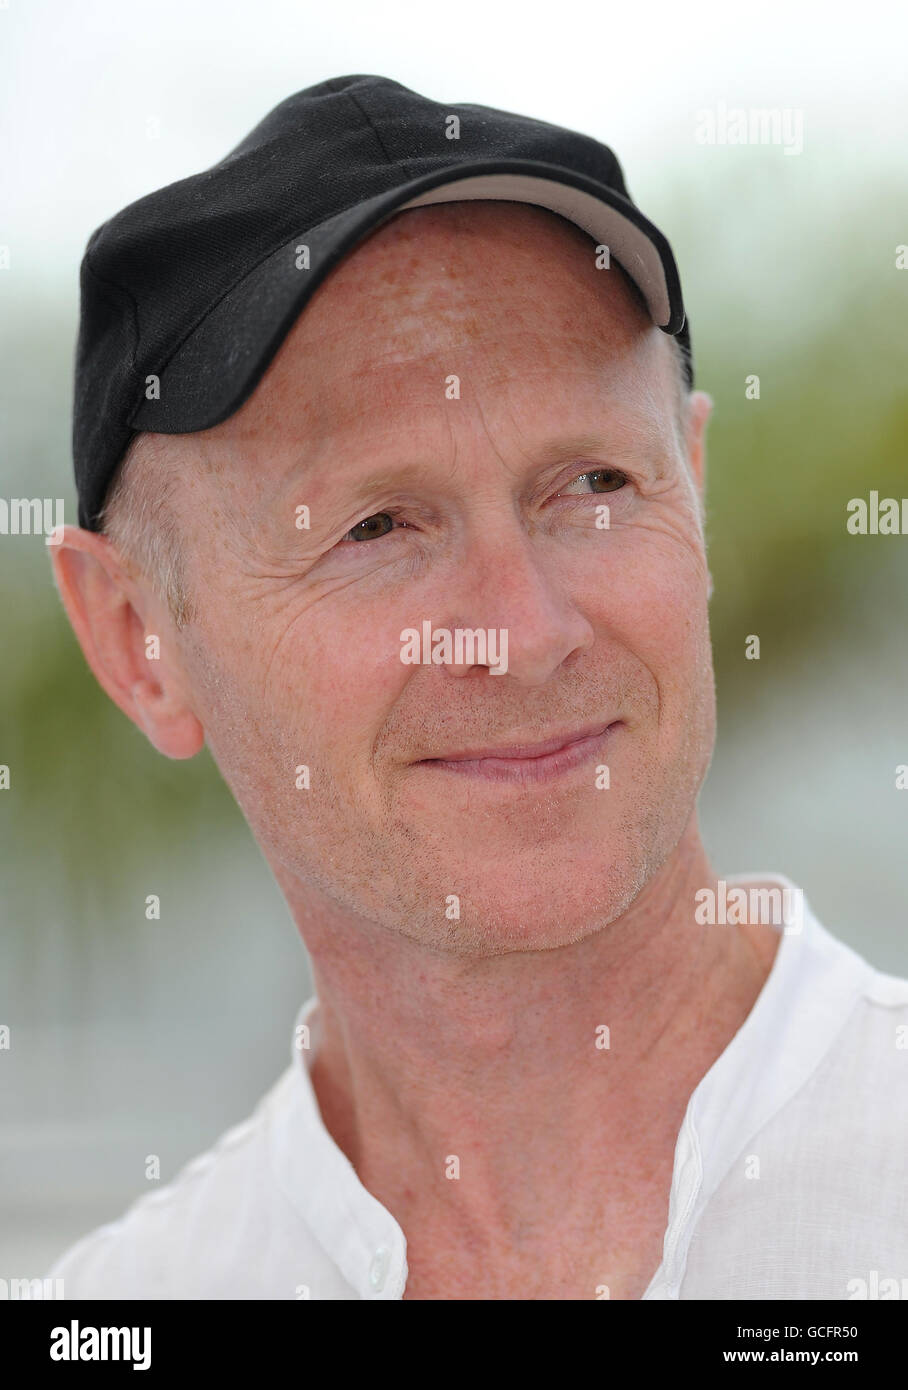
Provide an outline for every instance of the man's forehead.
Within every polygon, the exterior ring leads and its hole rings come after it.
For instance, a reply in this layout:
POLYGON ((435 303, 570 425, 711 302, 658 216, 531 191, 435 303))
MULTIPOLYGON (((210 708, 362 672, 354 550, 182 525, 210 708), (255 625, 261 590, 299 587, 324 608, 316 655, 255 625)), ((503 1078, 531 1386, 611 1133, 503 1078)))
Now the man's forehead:
POLYGON ((602 332, 651 324, 647 311, 634 298, 621 268, 597 265, 596 242, 574 224, 546 210, 524 203, 485 202, 443 203, 399 213, 370 236, 325 279, 293 329, 303 343, 314 339, 365 358, 398 354, 412 348, 422 352, 444 342, 446 328, 477 338, 492 324, 500 327, 516 309, 530 329, 550 334, 569 307, 575 319, 599 320, 602 332))
POLYGON ((406 211, 387 223, 331 274, 294 325, 251 399, 226 422, 196 437, 203 468, 237 467, 247 473, 250 455, 275 478, 320 462, 325 449, 351 447, 366 439, 375 453, 394 446, 402 428, 419 429, 420 421, 456 404, 487 412, 493 398, 505 411, 519 402, 528 428, 527 401, 532 399, 532 423, 540 439, 569 409, 584 414, 589 428, 597 412, 610 417, 615 434, 639 429, 656 436, 675 374, 670 341, 652 323, 622 274, 596 269, 594 240, 557 215, 519 203, 448 204, 406 211))

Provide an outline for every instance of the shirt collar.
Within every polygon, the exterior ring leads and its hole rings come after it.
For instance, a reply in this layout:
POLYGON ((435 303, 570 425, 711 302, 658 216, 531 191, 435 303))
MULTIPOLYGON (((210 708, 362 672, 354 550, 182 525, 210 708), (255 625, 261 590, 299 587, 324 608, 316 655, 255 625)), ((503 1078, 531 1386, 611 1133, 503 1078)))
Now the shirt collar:
POLYGON ((727 877, 728 887, 765 884, 793 891, 804 909, 794 924, 784 928, 769 975, 747 1018, 692 1092, 677 1141, 669 1213, 662 1263, 646 1293, 664 1297, 683 1277, 689 1243, 700 1214, 734 1162, 739 1160, 747 1143, 809 1079, 827 1053, 834 1037, 846 1024, 855 1002, 876 974, 872 966, 826 930, 816 918, 803 892, 786 876, 775 873, 749 873, 727 877))
POLYGON ((281 1188, 361 1300, 394 1300, 402 1297, 407 1277, 405 1234, 393 1216, 362 1184, 352 1164, 325 1128, 310 1075, 322 1038, 319 999, 314 995, 303 1004, 296 1017, 291 1044, 292 1071, 288 1109, 269 1136, 274 1173, 281 1188))

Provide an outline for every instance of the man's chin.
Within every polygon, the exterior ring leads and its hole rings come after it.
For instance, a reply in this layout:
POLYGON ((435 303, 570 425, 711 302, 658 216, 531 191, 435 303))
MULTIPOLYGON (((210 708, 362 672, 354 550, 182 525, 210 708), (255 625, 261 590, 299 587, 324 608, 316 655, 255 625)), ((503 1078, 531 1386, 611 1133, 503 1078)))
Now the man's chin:
POLYGON ((602 856, 587 860, 551 858, 540 855, 533 871, 522 872, 512 863, 502 870, 490 863, 480 871, 474 866, 468 885, 455 888, 442 896, 439 913, 430 916, 418 909, 407 918, 406 935, 431 947, 456 954, 493 955, 514 951, 551 950, 582 941, 623 915, 645 884, 645 870, 640 855, 611 861, 602 856))

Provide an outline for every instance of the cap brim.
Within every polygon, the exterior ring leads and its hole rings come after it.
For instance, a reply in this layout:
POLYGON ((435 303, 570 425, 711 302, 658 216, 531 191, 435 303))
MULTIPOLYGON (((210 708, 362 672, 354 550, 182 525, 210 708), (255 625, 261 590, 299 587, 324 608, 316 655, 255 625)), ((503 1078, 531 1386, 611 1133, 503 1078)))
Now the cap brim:
POLYGON ((239 409, 253 392, 303 308, 330 270, 383 222, 402 210, 431 204, 475 199, 513 201, 539 205, 573 222, 606 247, 641 290, 654 323, 667 333, 677 335, 686 327, 679 277, 669 243, 632 203, 613 190, 572 170, 536 160, 467 162, 423 177, 367 200, 294 237, 248 271, 189 332, 167 362, 158 366, 159 397, 140 401, 129 422, 132 430, 162 433, 190 433, 216 426, 239 409), (298 268, 300 245, 309 249, 309 269, 298 268))

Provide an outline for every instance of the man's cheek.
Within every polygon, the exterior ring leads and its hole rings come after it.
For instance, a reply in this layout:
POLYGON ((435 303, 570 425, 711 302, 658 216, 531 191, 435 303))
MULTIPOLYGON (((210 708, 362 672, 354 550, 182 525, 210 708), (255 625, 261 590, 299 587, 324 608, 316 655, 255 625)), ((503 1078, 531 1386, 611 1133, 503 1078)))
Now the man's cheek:
POLYGON ((302 634, 301 639, 285 650, 280 670, 270 672, 270 700, 291 724, 308 729, 327 756, 343 757, 344 749, 371 741, 384 721, 382 712, 391 709, 405 686, 408 670, 400 658, 399 628, 392 632, 374 622, 358 628, 302 634))
POLYGON ((706 604, 696 594, 678 585, 674 577, 668 577, 664 583, 649 583, 635 591, 633 603, 626 611, 621 640, 658 682, 663 700, 670 691, 678 691, 684 699, 690 697, 692 688, 709 665, 709 630, 706 604))

